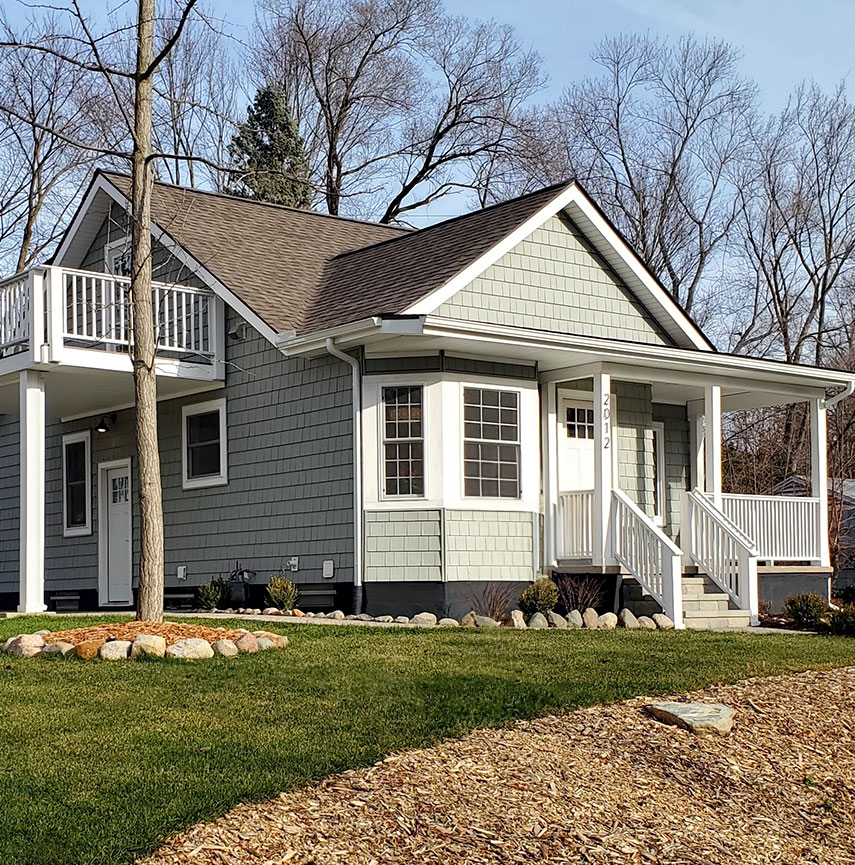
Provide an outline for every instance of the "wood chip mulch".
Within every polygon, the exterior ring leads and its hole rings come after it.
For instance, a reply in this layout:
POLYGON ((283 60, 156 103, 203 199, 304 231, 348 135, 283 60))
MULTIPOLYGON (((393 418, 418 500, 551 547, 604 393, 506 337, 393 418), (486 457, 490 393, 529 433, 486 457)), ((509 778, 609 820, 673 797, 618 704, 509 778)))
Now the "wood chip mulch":
POLYGON ((701 737, 651 719, 643 709, 649 697, 521 723, 510 729, 479 731, 434 747, 396 755, 370 768, 350 771, 265 803, 242 805, 216 821, 190 828, 137 865, 295 865, 411 863, 739 863, 855 863, 855 667, 751 680, 734 685, 711 687, 684 697, 730 705, 737 709, 736 727, 728 737, 701 737))
POLYGON ((167 645, 189 638, 201 638, 213 643, 221 639, 237 639, 245 632, 231 629, 201 626, 180 623, 164 622, 131 621, 120 623, 106 624, 89 627, 70 629, 44 635, 44 641, 48 643, 64 641, 76 645, 86 641, 114 639, 133 641, 139 634, 148 634, 165 637, 167 645))

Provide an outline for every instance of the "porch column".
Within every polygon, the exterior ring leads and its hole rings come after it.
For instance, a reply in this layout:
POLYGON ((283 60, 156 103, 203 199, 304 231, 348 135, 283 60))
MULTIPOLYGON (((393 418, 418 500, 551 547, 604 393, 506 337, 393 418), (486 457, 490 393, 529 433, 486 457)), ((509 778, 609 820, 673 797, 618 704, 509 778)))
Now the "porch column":
POLYGON ((32 370, 24 370, 19 375, 20 473, 19 553, 20 559, 20 575, 19 612, 43 612, 46 608, 44 601, 44 525, 45 503, 45 398, 44 385, 41 374, 32 370))
POLYGON ((820 555, 820 565, 826 567, 830 566, 828 504, 826 407, 824 399, 816 398, 810 401, 810 429, 811 439, 810 443, 811 461, 811 495, 819 500, 819 511, 817 519, 817 542, 820 555))
POLYGON ((613 463, 612 459, 613 445, 611 392, 610 374, 601 372, 593 374, 594 406, 594 470, 595 481, 593 503, 593 550, 592 563, 596 565, 606 564, 611 558, 610 520, 612 505, 613 473, 613 463))
POLYGON ((704 407, 705 429, 704 437, 705 451, 705 490, 712 495, 716 508, 721 509, 722 505, 722 469, 721 454, 722 448, 721 425, 721 388, 717 385, 706 385, 704 391, 704 407))
POLYGON ((690 489, 705 490, 704 427, 704 415, 699 413, 689 413, 690 460, 690 489))
POLYGON ((558 448, 557 423, 557 385, 553 382, 546 382, 541 385, 542 463, 543 504, 544 509, 543 566, 547 567, 555 565, 562 552, 559 540, 561 536, 559 525, 557 452, 558 448))

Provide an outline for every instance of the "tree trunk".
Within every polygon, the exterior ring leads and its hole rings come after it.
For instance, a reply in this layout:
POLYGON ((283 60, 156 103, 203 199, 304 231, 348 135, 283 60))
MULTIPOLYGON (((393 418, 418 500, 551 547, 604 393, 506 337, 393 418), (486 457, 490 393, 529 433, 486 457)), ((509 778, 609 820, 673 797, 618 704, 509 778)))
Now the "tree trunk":
POLYGON ((152 179, 152 75, 147 73, 153 60, 155 0, 139 0, 132 179, 132 271, 131 296, 133 307, 133 364, 136 416, 136 438, 140 524, 140 557, 137 620, 163 621, 164 564, 162 496, 158 442, 155 361, 155 334, 152 302, 151 215, 152 179))

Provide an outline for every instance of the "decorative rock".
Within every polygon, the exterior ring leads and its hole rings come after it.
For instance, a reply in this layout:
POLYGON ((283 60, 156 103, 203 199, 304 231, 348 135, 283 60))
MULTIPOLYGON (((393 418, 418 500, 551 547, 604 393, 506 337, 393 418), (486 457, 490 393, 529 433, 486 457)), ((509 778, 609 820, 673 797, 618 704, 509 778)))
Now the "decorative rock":
POLYGON ((263 615, 277 616, 282 614, 278 608, 272 607, 268 607, 263 610, 263 615))
POLYGON ((476 627, 476 617, 474 611, 470 611, 470 612, 464 615, 460 621, 461 626, 464 627, 472 628, 476 627))
POLYGON ((37 634, 44 637, 46 635, 48 635, 52 633, 49 629, 42 629, 35 632, 37 634))
POLYGON ((618 623, 618 616, 611 612, 607 612, 598 617, 598 627, 601 629, 610 630, 616 628, 618 623))
POLYGON ((581 629, 584 624, 582 615, 579 611, 574 609, 568 614, 567 619, 568 629, 581 629))
POLYGON ((394 617, 390 615, 384 615, 375 617, 374 621, 379 622, 385 623, 389 623, 394 622, 394 617))
POLYGON ((647 710, 655 717, 669 724, 673 724, 684 728, 698 735, 710 734, 727 735, 732 729, 735 714, 735 710, 722 704, 663 702, 648 705, 647 710))
POLYGON ((18 635, 9 637, 5 641, 3 647, 3 651, 6 652, 14 640, 23 635, 18 635))
POLYGON ((657 628, 656 623, 650 617, 646 616, 639 616, 638 619, 639 626, 643 629, 656 630, 657 628))
POLYGON ((476 627, 489 629, 492 628, 498 628, 501 624, 493 618, 486 616, 476 615, 475 618, 476 627))
POLYGON ((544 614, 536 611, 530 618, 528 622, 528 629, 547 629, 549 626, 548 620, 544 614))
POLYGON ((254 636, 258 639, 264 638, 271 642, 275 648, 284 648, 288 646, 289 642, 288 637, 269 631, 254 631, 254 636))
POLYGON ((258 651, 263 651, 277 648, 274 642, 266 637, 259 637, 257 640, 258 651))
POLYGON ((316 614, 314 612, 308 611, 310 612, 306 612, 305 615, 308 618, 314 618, 316 614))
POLYGON ((437 623, 439 627, 450 627, 455 628, 459 627, 459 623, 455 618, 446 617, 439 619, 438 623, 437 623))
POLYGON ((345 618, 343 611, 339 610, 335 610, 328 614, 328 618, 332 619, 341 620, 345 618))
POLYGON ((637 629, 641 628, 638 618, 627 608, 622 608, 619 613, 619 619, 624 628, 629 629, 637 629))
POLYGON ((169 646, 166 651, 166 657, 171 658, 193 660, 210 659, 215 655, 210 643, 206 640, 199 638, 188 638, 179 641, 169 646))
POLYGON ((437 617, 433 613, 427 612, 421 612, 411 618, 411 623, 417 625, 436 625, 437 621, 437 617))
POLYGON ((107 641, 103 639, 96 639, 81 642, 76 647, 76 656, 83 660, 90 660, 96 657, 102 645, 107 641))
POLYGON ((47 644, 39 655, 45 657, 57 656, 67 658, 75 653, 75 645, 64 641, 47 644))
POLYGON ((99 651, 99 657, 103 660, 111 661, 126 660, 130 655, 132 645, 131 641, 125 640, 114 640, 103 643, 99 651))
POLYGON ((662 630, 667 630, 674 629, 675 626, 673 621, 668 616, 663 613, 654 613, 652 618, 657 627, 662 630))
POLYGON ((213 643, 211 647, 213 652, 218 655, 228 658, 235 657, 239 652, 238 648, 232 640, 228 639, 222 639, 213 643))
POLYGON ((357 616, 354 614, 350 614, 345 617, 346 620, 357 620, 357 616))
POLYGON ((402 624, 408 624, 411 622, 410 621, 409 617, 405 616, 398 616, 395 618, 395 622, 402 624))
POLYGON ((18 657, 32 657, 40 653, 45 646, 45 642, 41 634, 24 634, 15 637, 8 644, 6 650, 8 654, 18 657))
POLYGON ((597 629, 599 626, 599 616, 595 609, 588 607, 582 615, 584 627, 588 629, 597 629))
POLYGON ((239 651, 245 653, 250 653, 257 652, 259 647, 258 648, 257 638, 254 634, 246 633, 237 640, 236 639, 235 644, 239 651))
POLYGON ((134 639, 131 651, 131 657, 136 658, 142 655, 153 657, 163 657, 166 652, 166 640, 161 636, 146 634, 140 634, 134 639))
POLYGON ((291 615, 295 617, 301 618, 305 616, 305 612, 304 614, 301 610, 295 608, 291 611, 291 615))
POLYGON ((558 629, 567 629, 568 625, 567 620, 559 614, 553 611, 548 611, 546 614, 547 619, 551 627, 558 629))
POLYGON ((366 613, 362 613, 357 615, 357 620, 365 622, 369 622, 374 620, 374 617, 366 613))
POLYGON ((516 609, 511 611, 511 624, 514 629, 526 629, 527 627, 524 616, 521 610, 516 609))

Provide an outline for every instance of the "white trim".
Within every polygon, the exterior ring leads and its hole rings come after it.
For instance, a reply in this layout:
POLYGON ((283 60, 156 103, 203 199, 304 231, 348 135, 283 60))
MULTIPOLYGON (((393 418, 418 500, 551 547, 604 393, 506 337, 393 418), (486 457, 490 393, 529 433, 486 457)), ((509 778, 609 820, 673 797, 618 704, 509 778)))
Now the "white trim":
MULTIPOLYGON (((134 408, 135 402, 127 402, 127 403, 111 405, 71 415, 61 417, 60 421, 64 423, 93 417, 134 408)), ((158 394, 156 398, 157 403, 186 398, 199 394, 222 390, 224 386, 223 382, 220 381, 188 391, 175 394, 158 394)))
POLYGON ((131 457, 121 459, 101 462, 97 466, 98 476, 97 480, 98 490, 98 581, 99 607, 115 606, 126 607, 133 603, 133 497, 132 486, 133 481, 131 457), (107 475, 110 470, 126 468, 128 475, 128 497, 131 504, 129 508, 129 534, 130 542, 128 546, 129 580, 128 590, 129 596, 126 601, 110 601, 108 580, 109 542, 109 525, 107 517, 108 500, 107 475))
POLYGON ((23 370, 19 377, 19 446, 20 464, 19 503, 20 525, 19 560, 19 612, 31 613, 44 611, 45 518, 45 447, 46 441, 44 380, 42 374, 34 370, 23 370))
POLYGON ((640 261, 634 252, 609 224, 586 194, 574 183, 558 192, 552 200, 476 260, 434 291, 420 299, 403 311, 403 315, 429 315, 441 305, 544 224, 553 216, 571 205, 575 206, 639 281, 650 297, 677 327, 681 335, 697 348, 706 352, 712 350, 712 345, 640 261))
POLYGON ((226 485, 228 481, 228 474, 227 455, 228 457, 226 399, 223 397, 218 399, 186 405, 182 406, 182 488, 188 490, 226 485), (195 478, 190 478, 188 474, 189 467, 187 456, 187 421, 190 417, 218 411, 220 432, 220 470, 218 474, 195 478))
POLYGON ((653 465, 659 468, 659 484, 656 483, 657 476, 655 471, 654 476, 653 503, 654 507, 653 521, 657 526, 662 527, 666 524, 667 496, 667 473, 666 468, 665 429, 664 421, 651 421, 651 428, 653 435, 653 465))
POLYGON ((130 237, 127 235, 105 243, 103 255, 104 259, 104 272, 111 275, 118 276, 127 276, 127 274, 116 274, 112 267, 111 256, 115 250, 121 249, 124 252, 130 252, 130 237))
POLYGON ((62 481, 61 485, 63 524, 63 537, 74 537, 92 535, 91 519, 92 507, 92 497, 91 482, 92 478, 91 461, 91 430, 86 430, 62 435, 62 481), (67 474, 66 451, 67 445, 84 442, 85 464, 85 482, 86 520, 83 525, 70 527, 68 523, 67 502, 67 474))

